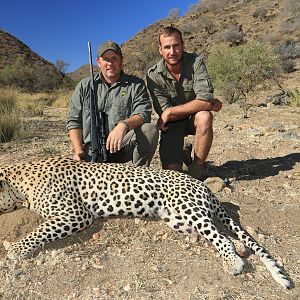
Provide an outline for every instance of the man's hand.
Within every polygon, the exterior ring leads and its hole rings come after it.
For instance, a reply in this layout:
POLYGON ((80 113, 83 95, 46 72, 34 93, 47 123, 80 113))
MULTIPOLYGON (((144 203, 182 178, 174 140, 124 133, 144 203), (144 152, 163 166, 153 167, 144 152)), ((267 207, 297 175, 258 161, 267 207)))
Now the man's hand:
POLYGON ((213 111, 217 112, 221 110, 222 106, 222 102, 220 100, 216 99, 214 99, 214 103, 213 101, 211 111, 213 111))
POLYGON ((163 131, 163 132, 167 131, 168 127, 166 125, 169 120, 170 110, 170 108, 167 108, 162 114, 158 120, 156 125, 157 129, 163 131))
POLYGON ((82 150, 80 151, 75 151, 74 156, 73 154, 73 159, 77 161, 82 161, 82 160, 84 156, 84 152, 82 150))
POLYGON ((127 126, 126 125, 122 123, 118 123, 116 127, 109 133, 106 144, 106 149, 111 153, 115 153, 120 150, 121 150, 121 146, 123 139, 126 134, 128 130, 127 126))

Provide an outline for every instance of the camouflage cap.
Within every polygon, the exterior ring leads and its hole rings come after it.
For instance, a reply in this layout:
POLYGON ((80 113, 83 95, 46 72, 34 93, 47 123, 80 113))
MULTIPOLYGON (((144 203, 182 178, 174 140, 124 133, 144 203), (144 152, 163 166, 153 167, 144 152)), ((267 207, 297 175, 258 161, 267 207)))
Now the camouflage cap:
POLYGON ((120 46, 116 43, 112 41, 108 40, 100 45, 97 53, 99 58, 101 56, 106 52, 106 51, 111 50, 115 52, 121 56, 122 56, 122 52, 120 46))

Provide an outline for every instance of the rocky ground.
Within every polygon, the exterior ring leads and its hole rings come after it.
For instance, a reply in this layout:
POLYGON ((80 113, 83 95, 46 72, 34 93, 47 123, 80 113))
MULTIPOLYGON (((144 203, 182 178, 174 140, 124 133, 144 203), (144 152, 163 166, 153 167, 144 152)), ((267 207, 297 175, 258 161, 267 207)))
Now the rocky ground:
MULTIPOLYGON (((49 244, 34 257, 20 262, 12 262, 5 258, 4 240, 15 241, 34 229, 42 220, 36 213, 22 210, 0 216, 0 300, 62 300, 71 299, 92 300, 96 299, 109 300, 127 299, 136 300, 179 300, 225 299, 229 300, 246 299, 299 299, 300 286, 300 215, 299 202, 300 180, 300 109, 284 106, 253 107, 250 111, 247 119, 241 117, 242 113, 239 107, 232 105, 226 107, 215 116, 215 139, 208 161, 208 171, 211 177, 221 177, 227 185, 216 193, 228 212, 262 244, 286 270, 293 282, 293 288, 287 291, 278 285, 257 257, 249 253, 245 259, 246 263, 245 270, 241 275, 233 277, 223 272, 221 259, 211 245, 202 239, 198 242, 172 232, 162 221, 155 220, 121 219, 98 220, 88 229, 72 237, 49 244)), ((16 162, 36 160, 41 157, 62 154, 70 154, 70 148, 65 129, 66 109, 46 108, 43 118, 30 118, 23 121, 25 137, 13 142, 0 145, 0 165, 11 164, 16 162)), ((152 167, 160 167, 157 154, 152 167)))

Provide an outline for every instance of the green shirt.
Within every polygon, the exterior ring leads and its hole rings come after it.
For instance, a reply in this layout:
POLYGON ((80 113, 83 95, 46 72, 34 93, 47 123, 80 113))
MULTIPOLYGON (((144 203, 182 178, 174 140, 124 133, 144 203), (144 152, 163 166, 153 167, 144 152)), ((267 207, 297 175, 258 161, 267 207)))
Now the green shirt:
POLYGON ((147 77, 147 86, 152 98, 155 111, 160 115, 166 108, 183 104, 196 99, 209 101, 213 101, 213 88, 210 77, 207 71, 206 67, 202 58, 196 54, 183 52, 183 60, 181 73, 179 82, 174 79, 168 70, 164 59, 161 59, 158 63, 148 70, 147 77))
MULTIPOLYGON (((151 120, 151 114, 152 108, 144 81, 137 77, 126 74, 122 71, 119 81, 109 85, 103 80, 100 74, 95 75, 94 79, 97 92, 97 100, 98 110, 105 112, 107 121, 107 128, 106 132, 107 134, 116 126, 119 121, 126 119, 134 115, 139 115, 148 124, 151 120)), ((90 102, 91 80, 90 78, 86 78, 81 80, 76 87, 71 99, 69 113, 67 123, 67 130, 78 128, 83 130, 83 141, 85 144, 90 142, 90 102)))

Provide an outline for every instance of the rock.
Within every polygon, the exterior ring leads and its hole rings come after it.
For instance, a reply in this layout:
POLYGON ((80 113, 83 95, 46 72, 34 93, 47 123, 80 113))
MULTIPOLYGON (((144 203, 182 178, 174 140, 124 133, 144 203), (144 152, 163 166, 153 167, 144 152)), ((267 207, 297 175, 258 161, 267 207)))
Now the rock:
POLYGON ((255 229, 250 226, 246 226, 246 230, 252 237, 257 236, 257 233, 255 229))
POLYGON ((3 240, 3 245, 6 251, 7 250, 8 250, 11 245, 11 242, 9 242, 5 240, 4 242, 3 240))
POLYGON ((254 128, 250 130, 249 129, 249 133, 251 137, 257 137, 262 136, 265 134, 259 130, 260 129, 254 128))
POLYGON ((129 291, 131 288, 130 284, 126 284, 128 285, 125 285, 123 289, 124 289, 125 292, 129 292, 129 291))
POLYGON ((243 257, 247 256, 248 253, 246 248, 244 244, 241 241, 234 239, 233 238, 232 242, 235 248, 236 252, 240 257, 243 257))
POLYGON ((219 192, 225 188, 225 184, 224 180, 218 177, 208 177, 204 182, 205 185, 214 193, 215 193, 219 192))
POLYGON ((160 271, 158 267, 159 266, 153 265, 155 266, 152 266, 149 268, 155 272, 159 272, 160 271))
POLYGON ((134 218, 134 223, 137 225, 141 223, 142 221, 142 220, 138 218, 134 218))
POLYGON ((98 233, 94 233, 92 236, 92 239, 95 240, 99 239, 100 237, 100 232, 96 232, 98 233))
POLYGON ((21 275, 23 272, 23 270, 19 268, 18 268, 14 270, 12 275, 14 276, 12 277, 17 277, 21 275))
POLYGON ((101 296, 101 293, 100 288, 94 288, 92 289, 94 296, 99 297, 101 296))
POLYGON ((277 140, 292 141, 299 142, 300 140, 300 135, 299 137, 296 133, 292 132, 284 132, 277 135, 277 140))
POLYGON ((285 130, 284 125, 280 123, 276 122, 271 123, 266 129, 266 132, 273 132, 277 131, 280 132, 284 132, 285 130))

